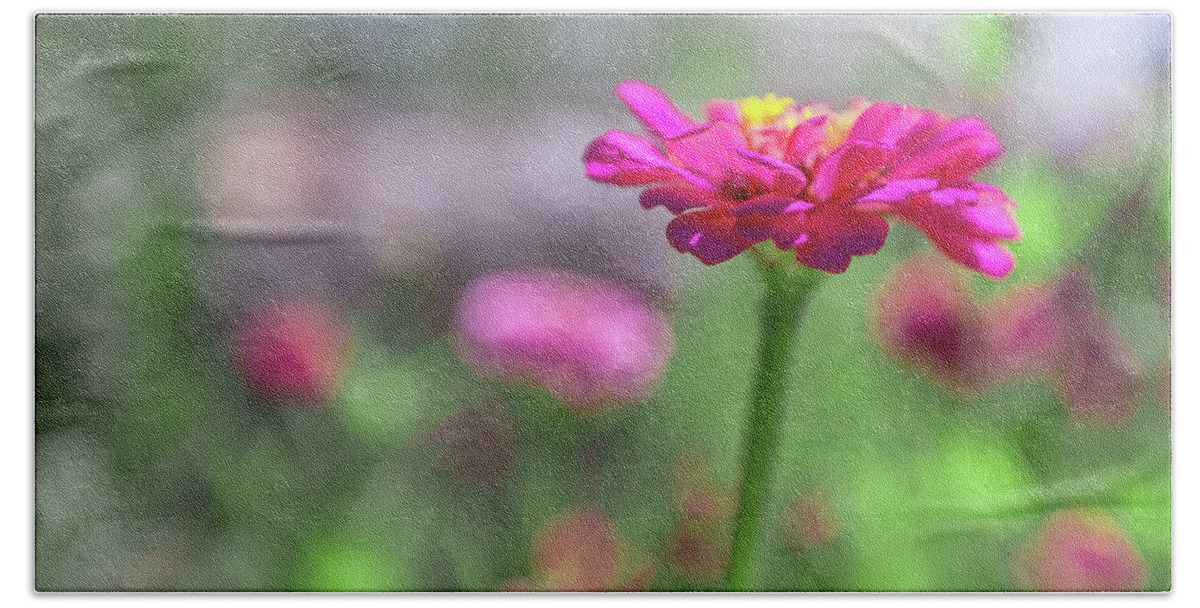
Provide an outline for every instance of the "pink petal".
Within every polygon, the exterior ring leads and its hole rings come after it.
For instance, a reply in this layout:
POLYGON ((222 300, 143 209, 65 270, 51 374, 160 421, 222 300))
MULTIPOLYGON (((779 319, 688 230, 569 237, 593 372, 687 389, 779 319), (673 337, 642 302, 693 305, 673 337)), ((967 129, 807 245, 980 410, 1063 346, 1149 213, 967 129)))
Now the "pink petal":
POLYGON ((803 189, 807 182, 804 173, 794 166, 777 158, 745 149, 739 149, 738 154, 749 161, 759 164, 765 169, 775 174, 773 187, 778 188, 783 187, 796 192, 803 189), (786 186, 780 182, 786 182, 786 186))
POLYGON ((724 122, 740 126, 742 120, 741 105, 739 101, 723 99, 714 99, 707 102, 705 106, 706 115, 709 121, 715 121, 724 122))
POLYGON ((775 194, 768 194, 759 196, 731 208, 730 212, 736 217, 745 217, 753 215, 776 215, 804 211, 814 208, 813 204, 791 197, 782 196, 775 194))
POLYGON ((817 200, 824 202, 834 202, 839 201, 859 186, 862 179, 883 169, 894 153, 894 148, 862 141, 851 141, 841 146, 822 162, 810 188, 817 200))
POLYGON ((875 254, 882 248, 889 230, 887 221, 875 214, 849 210, 839 210, 831 212, 808 214, 803 225, 811 237, 797 247, 797 261, 810 267, 834 273, 845 272, 853 256, 875 254))
POLYGON ((639 197, 639 201, 644 208, 649 209, 658 206, 662 206, 666 208, 673 214, 677 215, 690 209, 708 207, 716 202, 710 191, 692 186, 686 185, 667 185, 650 187, 643 191, 639 197))
POLYGON ((905 147, 916 145, 933 134, 943 121, 941 115, 932 111, 885 102, 878 102, 868 107, 854 124, 847 136, 849 140, 861 140, 890 146, 905 147))
POLYGON ((732 258, 751 246, 751 243, 742 238, 735 229, 736 220, 733 216, 722 210, 706 210, 688 213, 678 216, 668 224, 666 232, 668 240, 679 252, 692 254, 706 265, 712 265, 732 258))
POLYGON ((716 182, 735 174, 753 176, 765 184, 770 183, 774 172, 769 168, 742 155, 741 151, 746 147, 746 141, 740 130, 727 123, 713 122, 696 128, 676 137, 665 141, 666 148, 683 166, 716 182))
POLYGON ((893 181, 857 200, 858 203, 869 203, 873 202, 896 203, 905 201, 913 195, 930 191, 937 187, 937 181, 929 178, 917 178, 917 179, 893 181))
POLYGON ((891 206, 890 211, 922 230, 936 246, 957 262, 994 278, 1004 278, 1015 268, 1015 260, 1009 250, 996 242, 1020 240, 1021 234, 1013 215, 1013 203, 999 188, 986 184, 973 184, 979 194, 979 202, 973 205, 965 204, 946 206, 933 202, 928 194, 917 195, 908 202, 891 206))
POLYGON ((960 207, 960 213, 963 218, 974 230, 977 235, 992 238, 1010 241, 1015 241, 1021 238, 1021 232, 1011 211, 999 206, 981 203, 976 205, 960 207))
POLYGON ((708 187, 708 182, 686 170, 673 164, 653 143, 639 136, 619 131, 610 131, 603 136, 592 141, 586 150, 584 156, 586 175, 593 180, 624 186, 647 184, 666 181, 685 181, 701 187, 708 187))
POLYGON ((798 125, 792 133, 783 160, 796 165, 811 166, 825 135, 829 115, 821 115, 810 119, 798 125))
POLYGON ((848 139, 867 141, 880 141, 884 132, 900 113, 903 107, 897 104, 886 102, 877 102, 868 107, 859 117, 851 128, 847 135, 848 139))
POLYGON ((616 93, 648 130, 663 139, 676 137, 696 127, 696 123, 691 118, 679 111, 670 99, 656 87, 640 81, 625 81, 615 88, 616 93))
POLYGON ((751 242, 759 242, 770 238, 775 229, 777 223, 790 220, 784 216, 752 215, 742 218, 738 218, 735 225, 735 230, 745 239, 751 242))
POLYGON ((918 177, 928 177, 936 179, 945 184, 959 184, 970 181, 977 172, 997 158, 1003 151, 998 138, 979 120, 971 117, 959 118, 952 123, 921 150, 915 152, 903 159, 898 159, 889 173, 890 179, 906 179, 918 177))
POLYGON ((929 199, 936 204, 944 206, 952 206, 960 204, 974 204, 978 202, 979 198, 979 193, 975 190, 968 188, 943 188, 929 192, 929 199))
POLYGON ((957 251, 952 255, 947 251, 951 258, 985 275, 995 279, 1004 279, 1015 269, 1016 263, 1015 257, 1008 248, 997 242, 978 240, 967 244, 965 250, 957 251))

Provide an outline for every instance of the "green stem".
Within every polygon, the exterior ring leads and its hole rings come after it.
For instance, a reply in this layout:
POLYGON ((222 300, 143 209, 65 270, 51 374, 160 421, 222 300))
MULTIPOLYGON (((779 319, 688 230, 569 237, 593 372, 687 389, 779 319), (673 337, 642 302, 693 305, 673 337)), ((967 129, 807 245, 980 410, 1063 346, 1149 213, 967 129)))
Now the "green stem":
POLYGON ((783 417, 783 401, 788 383, 797 331, 802 317, 822 274, 818 271, 794 266, 786 270, 762 264, 767 288, 761 307, 758 357, 751 397, 748 426, 745 433, 742 461, 742 477, 728 578, 728 589, 734 591, 753 591, 754 563, 761 534, 762 517, 769 483, 776 454, 779 431, 783 417))

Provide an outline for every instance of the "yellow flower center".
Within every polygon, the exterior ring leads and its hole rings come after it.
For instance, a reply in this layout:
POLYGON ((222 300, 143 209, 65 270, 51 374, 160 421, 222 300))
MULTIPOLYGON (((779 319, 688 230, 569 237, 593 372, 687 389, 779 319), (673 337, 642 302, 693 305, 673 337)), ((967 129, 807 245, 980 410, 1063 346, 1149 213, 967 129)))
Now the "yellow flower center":
POLYGON ((743 121, 746 126, 751 128, 765 126, 773 123, 794 103, 791 98, 780 98, 771 93, 762 98, 750 97, 740 100, 743 121))

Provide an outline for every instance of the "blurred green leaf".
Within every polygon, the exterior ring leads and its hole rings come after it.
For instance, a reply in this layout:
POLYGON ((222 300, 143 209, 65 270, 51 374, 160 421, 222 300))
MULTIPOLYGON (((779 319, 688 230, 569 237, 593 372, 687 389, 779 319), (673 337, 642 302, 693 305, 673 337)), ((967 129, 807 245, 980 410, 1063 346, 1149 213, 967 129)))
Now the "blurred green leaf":
POLYGON ((370 336, 357 331, 354 357, 347 370, 340 390, 330 405, 347 429, 358 439, 372 449, 397 446, 432 428, 436 414, 428 407, 425 395, 425 380, 409 365, 389 361, 370 336))
POLYGON ((301 568, 295 580, 295 589, 305 591, 355 592, 370 592, 391 591, 395 589, 394 576, 395 568, 386 552, 379 548, 377 539, 350 537, 344 534, 332 533, 310 541, 305 551, 305 566, 301 568))
POLYGON ((943 58, 952 66, 956 78, 966 83, 974 93, 981 94, 1000 85, 1008 74, 1011 62, 1010 41, 1012 16, 995 14, 947 15, 941 40, 943 58))

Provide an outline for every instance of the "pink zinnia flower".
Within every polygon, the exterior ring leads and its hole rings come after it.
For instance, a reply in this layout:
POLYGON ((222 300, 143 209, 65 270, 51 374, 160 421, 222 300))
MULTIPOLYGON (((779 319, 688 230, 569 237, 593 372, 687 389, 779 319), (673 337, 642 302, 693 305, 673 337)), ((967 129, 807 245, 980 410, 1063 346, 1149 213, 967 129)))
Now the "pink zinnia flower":
POLYGON ((614 406, 642 401, 658 383, 675 344, 670 326, 664 317, 636 293, 609 282, 591 279, 561 271, 509 271, 485 277, 472 284, 461 298, 458 316, 457 350, 464 361, 483 376, 504 381, 532 384, 546 389, 568 407, 583 413, 598 413, 614 406))
POLYGON ((890 227, 884 216, 897 216, 921 229, 942 252, 957 262, 994 278, 1006 277, 1016 265, 1012 253, 1000 242, 1018 240, 1021 235, 1012 213, 1017 204, 994 185, 974 181, 975 175, 1000 155, 1003 147, 985 122, 975 117, 949 118, 936 111, 883 102, 855 101, 840 113, 821 103, 799 106, 784 98, 709 101, 706 122, 700 123, 681 112, 658 88, 631 80, 618 86, 615 91, 655 139, 613 130, 591 142, 584 155, 587 175, 594 180, 624 186, 648 186, 639 197, 643 207, 663 206, 676 216, 667 227, 667 238, 678 251, 690 253, 708 265, 728 260, 760 241, 771 240, 779 249, 794 250, 799 263, 835 274, 845 271, 853 256, 874 254, 882 247, 890 227))
POLYGON ((1014 559, 1012 570, 1015 583, 1023 590, 1060 592, 1069 591, 1138 591, 1146 584, 1147 568, 1140 554, 1117 523, 1110 517, 1097 510, 1063 510, 1056 513, 1040 530, 1031 542, 1014 559))

